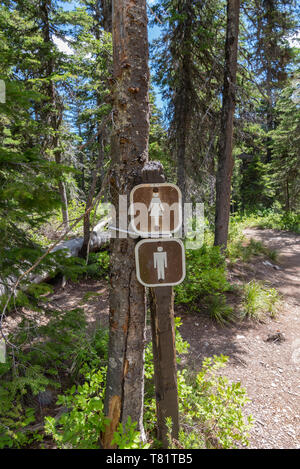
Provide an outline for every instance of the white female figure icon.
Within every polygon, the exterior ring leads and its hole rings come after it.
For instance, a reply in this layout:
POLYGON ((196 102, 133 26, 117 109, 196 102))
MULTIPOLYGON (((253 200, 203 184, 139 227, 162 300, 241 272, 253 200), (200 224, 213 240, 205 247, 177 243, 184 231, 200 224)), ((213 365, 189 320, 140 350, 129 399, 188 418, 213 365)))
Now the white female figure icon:
POLYGON ((159 229, 159 217, 163 215, 164 209, 158 193, 154 192, 153 195, 148 211, 149 213, 150 211, 150 217, 154 219, 154 225, 156 229, 159 229))
POLYGON ((154 269, 157 269, 157 272, 158 280, 165 280, 165 270, 167 267, 167 252, 163 251, 163 247, 157 247, 158 252, 154 252, 153 256, 154 260, 154 269))

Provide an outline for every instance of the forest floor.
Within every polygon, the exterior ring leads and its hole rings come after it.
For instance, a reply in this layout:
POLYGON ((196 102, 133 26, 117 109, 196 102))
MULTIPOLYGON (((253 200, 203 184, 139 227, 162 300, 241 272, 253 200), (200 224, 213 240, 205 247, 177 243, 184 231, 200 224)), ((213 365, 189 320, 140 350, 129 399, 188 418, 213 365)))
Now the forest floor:
MULTIPOLYGON (((262 241, 267 247, 279 253, 278 261, 269 263, 262 257, 246 264, 239 262, 229 268, 229 282, 236 284, 247 282, 253 279, 260 280, 278 290, 283 296, 282 306, 276 319, 267 318, 264 322, 249 320, 237 322, 229 326, 222 326, 208 318, 206 313, 184 313, 178 308, 176 312, 182 319, 181 334, 190 345, 190 353, 183 358, 184 365, 199 371, 203 357, 222 354, 229 357, 229 363, 220 372, 232 381, 240 381, 247 391, 250 400, 244 412, 253 416, 255 422, 251 432, 250 448, 300 448, 300 260, 300 237, 292 233, 273 230, 245 229, 246 237, 262 241), (282 333, 277 341, 270 340, 270 336, 278 333, 282 333)), ((87 280, 76 284, 68 283, 64 289, 57 289, 50 301, 67 309, 78 307, 83 308, 92 329, 100 325, 105 328, 108 324, 108 290, 106 282, 87 280)))
MULTIPOLYGON (((262 281, 269 286, 276 288, 283 296, 280 311, 275 319, 268 317, 262 322, 251 320, 238 321, 227 326, 223 326, 210 319, 205 311, 196 313, 184 312, 179 306, 174 312, 182 318, 181 335, 190 345, 189 354, 184 356, 182 360, 183 365, 192 370, 199 371, 204 357, 223 354, 229 357, 227 367, 220 370, 221 374, 228 377, 229 381, 240 381, 246 389, 249 400, 244 413, 253 415, 254 421, 250 439, 250 448, 300 448, 300 257, 300 237, 293 233, 273 230, 262 230, 250 228, 244 231, 245 237, 261 241, 272 250, 276 250, 279 256, 277 261, 267 262, 265 257, 256 257, 251 261, 246 263, 238 262, 229 266, 228 277, 232 284, 242 284, 253 279, 262 281), (279 333, 278 340, 269 340, 273 336, 279 333)), ((64 288, 57 285, 53 293, 48 299, 51 307, 68 310, 79 307, 83 309, 89 325, 90 333, 99 327, 106 328, 108 324, 108 286, 106 280, 81 279, 79 283, 68 282, 64 288)), ((237 300, 232 292, 227 299, 233 305, 237 300)))

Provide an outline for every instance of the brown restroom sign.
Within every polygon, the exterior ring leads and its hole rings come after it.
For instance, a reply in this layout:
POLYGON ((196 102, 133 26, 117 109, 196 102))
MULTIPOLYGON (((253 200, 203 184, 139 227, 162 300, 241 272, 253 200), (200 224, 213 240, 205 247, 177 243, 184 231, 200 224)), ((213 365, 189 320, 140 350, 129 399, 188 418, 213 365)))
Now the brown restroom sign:
POLYGON ((140 237, 157 237, 161 235, 173 234, 181 228, 182 220, 182 197, 180 189, 176 185, 168 183, 153 183, 151 184, 141 184, 136 186, 132 191, 130 197, 130 209, 131 221, 133 229, 140 237))
POLYGON ((138 280, 143 285, 148 287, 169 286, 177 285, 183 281, 185 277, 185 259, 184 246, 181 240, 170 238, 172 239, 145 239, 138 242, 135 248, 136 271, 138 280))

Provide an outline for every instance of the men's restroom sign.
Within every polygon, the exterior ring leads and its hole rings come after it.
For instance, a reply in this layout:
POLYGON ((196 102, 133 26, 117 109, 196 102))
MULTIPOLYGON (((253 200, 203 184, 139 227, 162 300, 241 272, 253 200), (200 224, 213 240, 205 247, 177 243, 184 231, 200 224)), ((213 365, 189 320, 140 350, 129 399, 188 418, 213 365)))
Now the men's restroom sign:
POLYGON ((136 233, 143 237, 156 237, 161 234, 170 234, 178 231, 182 223, 182 198, 180 189, 176 185, 167 183, 155 183, 151 184, 142 184, 135 187, 132 191, 130 197, 131 208, 132 226, 136 233))
POLYGON ((151 287, 176 285, 182 282, 185 277, 185 261, 184 246, 181 240, 175 239, 146 239, 138 242, 135 249, 136 270, 138 281, 145 286, 151 287))

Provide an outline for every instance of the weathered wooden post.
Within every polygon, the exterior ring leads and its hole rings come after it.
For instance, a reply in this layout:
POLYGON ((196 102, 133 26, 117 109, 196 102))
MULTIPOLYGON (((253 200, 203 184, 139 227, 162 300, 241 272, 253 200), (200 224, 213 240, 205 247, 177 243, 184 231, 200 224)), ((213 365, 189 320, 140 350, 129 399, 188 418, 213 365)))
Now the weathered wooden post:
MULTIPOLYGON (((177 383, 177 371, 175 341, 174 316, 174 295, 172 286, 159 286, 150 288, 150 298, 151 320, 153 349, 154 367, 154 374, 156 398, 158 434, 158 439, 162 441, 164 448, 168 448, 168 430, 166 424, 166 417, 172 418, 172 438, 178 439, 179 425, 178 394, 177 383)), ((145 164, 142 173, 143 183, 165 183, 165 178, 163 172, 163 168, 160 162, 150 162, 145 164)))

